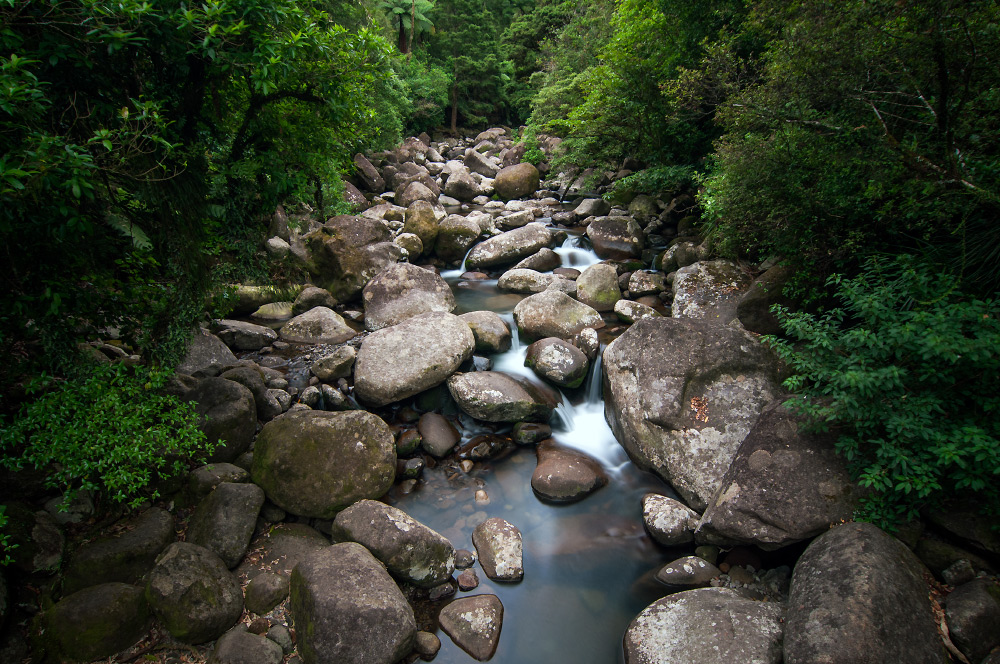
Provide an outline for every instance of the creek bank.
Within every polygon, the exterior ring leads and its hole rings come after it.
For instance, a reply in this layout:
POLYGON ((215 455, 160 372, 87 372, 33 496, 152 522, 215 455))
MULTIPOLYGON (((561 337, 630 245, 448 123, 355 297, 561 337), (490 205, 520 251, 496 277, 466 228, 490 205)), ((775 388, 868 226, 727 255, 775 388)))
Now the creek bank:
MULTIPOLYGON (((805 434, 782 407, 781 368, 754 334, 771 324, 760 312, 763 287, 735 264, 712 259, 711 248, 684 225, 683 200, 642 199, 628 209, 591 197, 566 210, 560 194, 580 193, 584 180, 551 177, 543 191, 532 165, 505 163, 514 146, 501 130, 466 141, 410 139, 394 152, 355 158, 368 209, 288 234, 289 254, 315 281, 281 309, 281 337, 227 320, 199 333, 178 379, 186 397, 198 402, 206 432, 223 442, 214 464, 194 471, 172 504, 151 509, 66 555, 51 515, 18 512, 37 553, 21 563, 37 575, 70 559, 61 583, 49 575, 52 605, 38 617, 55 657, 106 658, 140 640, 151 614, 171 637, 227 659, 253 633, 295 653, 306 664, 337 661, 406 662, 436 651, 436 627, 478 661, 504 651, 504 584, 521 584, 540 597, 562 595, 538 582, 526 561, 543 549, 556 564, 586 550, 613 561, 643 547, 663 553, 666 563, 648 570, 657 598, 629 625, 624 644, 627 662, 818 661, 824 643, 857 642, 877 661, 915 661, 944 661, 923 565, 957 587, 946 606, 957 649, 980 660, 995 645, 978 625, 999 619, 1000 605, 990 603, 996 551, 933 525, 908 539, 919 555, 873 526, 845 523, 858 500, 829 438, 805 434), (632 524, 604 515, 576 515, 553 530, 523 522, 516 511, 488 518, 485 510, 499 493, 474 484, 474 473, 492 466, 505 492, 536 494, 550 502, 592 501, 614 489, 615 478, 597 459, 546 440, 561 398, 551 385, 572 387, 599 364, 606 399, 603 416, 635 464, 656 474, 682 499, 652 493, 633 507, 632 524), (471 481, 470 509, 446 534, 383 502, 423 491, 433 468, 471 481), (458 267, 467 249, 466 274, 454 287, 501 279, 532 295, 515 297, 508 320, 486 309, 458 313, 452 288, 439 274, 458 267), (538 380, 497 370, 489 357, 513 346, 510 320, 521 342, 538 340, 530 360, 538 380), (520 445, 538 445, 532 482, 515 488, 501 467, 520 445), (897 622, 914 632, 879 641, 885 626, 862 609, 899 595, 897 622), (564 264, 566 233, 584 231, 603 260, 591 265, 564 264), (118 632, 85 611, 96 596, 135 619, 118 632), (67 654, 67 647, 92 634, 98 643, 67 654), (730 635, 710 627, 721 619, 734 626, 730 635), (686 570, 711 574, 677 582, 686 570), (468 566, 478 559, 483 581, 468 566)), ((577 571, 578 603, 591 608, 601 604, 583 569, 577 571)), ((560 600, 552 612, 571 615, 574 603, 560 600)))

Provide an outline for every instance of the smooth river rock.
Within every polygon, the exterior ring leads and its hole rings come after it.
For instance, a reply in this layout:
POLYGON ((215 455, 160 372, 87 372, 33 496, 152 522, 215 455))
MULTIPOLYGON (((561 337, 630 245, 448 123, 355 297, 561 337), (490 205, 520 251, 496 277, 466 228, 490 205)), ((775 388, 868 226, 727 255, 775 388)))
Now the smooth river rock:
POLYGON ((593 308, 598 311, 612 311, 622 295, 618 282, 618 275, 614 266, 606 263, 597 263, 586 268, 576 280, 577 288, 577 297, 580 302, 593 308))
POLYGON ((459 315, 461 319, 468 324, 472 331, 475 339, 475 350, 481 353, 491 354, 504 352, 510 349, 512 341, 511 330, 505 321, 497 314, 491 311, 476 311, 459 315))
POLYGON ((133 645, 146 635, 149 625, 150 613, 142 588, 124 583, 113 582, 95 585, 66 596, 45 611, 39 618, 38 625, 43 633, 45 651, 52 661, 71 662, 88 662, 105 659, 133 645))
POLYGON ((431 312, 410 318, 397 325, 373 333, 366 337, 358 353, 355 365, 355 393, 361 399, 372 406, 381 406, 411 396, 442 383, 474 352, 475 340, 470 327, 458 317, 445 312, 431 312))
POLYGON ((702 511, 712 498, 739 447, 765 407, 780 392, 776 361, 766 348, 742 331, 712 325, 706 322, 663 317, 639 320, 604 350, 604 379, 605 415, 615 435, 636 465, 651 470, 671 484, 692 508, 702 511))
POLYGON ((387 267, 372 279, 361 292, 365 310, 365 328, 370 331, 379 330, 399 323, 414 316, 429 312, 451 312, 455 307, 455 298, 448 284, 436 272, 407 263, 397 263, 387 267))
POLYGON ((390 488, 394 479, 396 459, 394 438, 388 426, 379 417, 364 411, 333 412, 300 410, 290 411, 266 424, 257 438, 251 471, 255 483, 261 487, 272 502, 291 514, 319 518, 332 518, 341 510, 363 498, 378 498, 390 488))
POLYGON ((352 338, 358 334, 349 327, 343 317, 327 307, 319 306, 312 309, 289 320, 278 332, 284 341, 301 343, 318 344, 339 344, 352 338))
MULTIPOLYGON (((777 664, 782 663, 782 608, 779 604, 754 601, 726 588, 704 588, 680 592, 660 599, 642 611, 630 624, 624 638, 625 660, 627 664, 777 664)), ((902 661, 906 660, 862 660, 852 661, 902 661)), ((816 664, 822 660, 812 660, 816 664)))
POLYGON ((549 245, 552 241, 552 232, 541 223, 532 223, 523 227, 508 231, 477 244, 469 253, 466 259, 466 267, 471 270, 513 263, 532 254, 549 245))
POLYGON ((371 278, 389 264, 397 262, 403 258, 404 250, 392 242, 393 234, 390 228, 383 222, 367 218, 348 215, 340 215, 330 219, 318 230, 303 238, 308 251, 307 264, 316 284, 327 289, 338 302, 346 302, 356 297, 371 278))
POLYGON ((491 422, 546 422, 557 404, 552 399, 535 385, 524 379, 500 372, 482 371, 454 375, 446 381, 449 391, 461 409, 474 418, 491 422))
POLYGON ((528 197, 538 189, 540 181, 540 175, 538 170, 533 164, 525 162, 502 168, 496 175, 494 182, 494 187, 498 196, 505 201, 528 197))
POLYGON ((642 499, 643 520, 647 530, 654 539, 665 546, 675 546, 691 542, 694 538, 693 531, 698 527, 699 515, 684 504, 667 496, 656 494, 648 494, 642 499))
POLYGON ((486 661, 493 657, 499 641, 503 617, 503 605, 497 596, 490 594, 459 598, 444 607, 439 614, 440 626, 456 644, 478 661, 486 661))
POLYGON ((844 664, 860 662, 905 662, 915 664, 942 664, 949 661, 940 639, 928 596, 930 589, 923 578, 930 573, 905 545, 872 524, 851 522, 833 528, 813 541, 795 565, 788 602, 784 654, 786 664, 844 664))
POLYGON ((568 340, 586 328, 598 329, 604 327, 604 322, 599 313, 591 307, 581 303, 562 292, 550 290, 526 297, 514 307, 514 318, 522 337, 530 339, 549 337, 557 337, 568 340))
POLYGON ((677 270, 673 283, 672 315, 676 318, 688 318, 709 320, 725 325, 737 317, 737 307, 744 293, 751 283, 749 278, 736 264, 726 260, 720 259, 712 261, 701 261, 677 270))
POLYGON ((550 439, 539 443, 536 449, 537 465, 531 479, 531 486, 537 495, 548 501, 566 503, 579 501, 607 484, 608 478, 602 466, 597 460, 582 452, 556 443, 550 439))
POLYGON ((305 664, 341 664, 348 661, 369 664, 393 664, 409 653, 413 646, 417 630, 413 611, 396 584, 376 558, 360 544, 348 542, 327 547, 306 556, 293 570, 290 582, 290 611, 295 620, 298 652, 305 664))
POLYGON ((524 365, 531 368, 541 377, 560 387, 576 388, 582 384, 588 373, 589 362, 586 356, 581 350, 564 340, 557 338, 548 338, 534 342, 528 347, 524 365))
POLYGON ((590 239, 595 252, 602 259, 622 260, 641 257, 644 246, 644 236, 641 228, 635 220, 629 217, 597 217, 587 228, 586 234, 590 239))
POLYGON ((411 517, 401 510, 373 500, 361 500, 338 514, 334 522, 335 526, 352 541, 360 543, 385 565, 392 575, 422 587, 432 587, 447 581, 455 570, 455 549, 449 540, 411 517))
POLYGON ((481 565, 486 575, 492 580, 508 582, 520 581, 523 577, 523 544, 520 530, 509 522, 499 517, 493 517, 475 527, 472 538, 481 565))
POLYGON ((246 552, 254 530, 258 515, 265 499, 264 491, 256 484, 227 482, 221 484, 200 502, 191 517, 187 533, 187 541, 204 547, 217 554, 230 569, 239 564, 246 552))

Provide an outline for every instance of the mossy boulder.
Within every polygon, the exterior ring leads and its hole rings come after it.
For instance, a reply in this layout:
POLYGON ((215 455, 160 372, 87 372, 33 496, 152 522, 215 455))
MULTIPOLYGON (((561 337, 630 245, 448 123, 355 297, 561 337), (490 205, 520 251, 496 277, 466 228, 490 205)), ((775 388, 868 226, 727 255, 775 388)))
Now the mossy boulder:
POLYGON ((330 412, 318 411, 290 411, 265 425, 257 439, 251 471, 254 482, 262 488, 270 500, 289 513, 307 517, 332 518, 341 510, 364 498, 378 498, 390 488, 395 478, 396 455, 393 435, 385 422, 373 414, 363 411, 330 412))
POLYGON ((418 200, 411 203, 405 210, 403 232, 415 234, 421 239, 423 252, 430 253, 433 249, 439 230, 438 218, 432 203, 425 200, 418 200))
POLYGON ((478 238, 481 232, 479 224, 475 221, 459 215, 449 215, 440 223, 435 247, 435 252, 442 260, 450 262, 458 262, 462 260, 471 246, 478 238))
POLYGON ((217 554, 229 568, 235 567, 245 555, 261 508, 265 498, 262 489, 254 484, 225 482, 221 484, 200 502, 190 520, 186 541, 203 546, 217 554))
POLYGON ((576 292, 578 300, 600 312, 613 311, 616 303, 620 300, 622 296, 618 281, 618 275, 616 269, 611 265, 604 263, 598 263, 585 269, 576 281, 576 292))
POLYGON ((497 174, 494 180, 494 186, 497 196, 506 201, 529 196, 539 189, 540 181, 540 175, 538 169, 530 163, 524 162, 501 169, 497 174))
POLYGON ((188 542, 174 542, 162 553, 147 580, 145 596, 153 613, 172 636, 185 643, 198 644, 216 639, 236 623, 244 609, 243 595, 239 582, 217 555, 205 548, 188 542))
POLYGON ((195 411, 200 417, 200 427, 205 434, 208 444, 218 444, 209 457, 210 462, 231 462, 250 447, 257 421, 256 404, 252 391, 237 382, 222 378, 216 377, 204 379, 185 396, 185 401, 195 401, 195 411))
POLYGON ((348 215, 332 217, 322 228, 306 236, 304 240, 308 253, 308 268, 318 285, 328 290, 337 302, 346 302, 356 297, 367 282, 388 264, 397 262, 403 258, 404 250, 392 242, 393 236, 392 231, 383 221, 348 215))
POLYGON ((45 650, 50 660, 66 662, 87 662, 105 658, 133 645, 145 635, 149 625, 150 612, 142 588, 128 584, 112 582, 92 586, 66 596, 39 617, 39 646, 45 650))

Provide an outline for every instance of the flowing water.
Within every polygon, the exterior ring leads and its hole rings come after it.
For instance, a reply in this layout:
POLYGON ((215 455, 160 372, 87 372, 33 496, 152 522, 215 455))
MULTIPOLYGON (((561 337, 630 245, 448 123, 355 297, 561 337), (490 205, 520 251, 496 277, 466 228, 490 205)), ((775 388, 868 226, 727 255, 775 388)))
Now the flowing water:
MULTIPOLYGON (((457 596, 496 593, 505 607, 499 647, 492 661, 505 664, 610 663, 622 660, 621 640, 630 619, 667 591, 651 579, 651 571, 673 558, 646 535, 641 518, 641 497, 648 492, 674 494, 657 478, 633 467, 605 421, 601 391, 601 369, 599 357, 581 388, 565 391, 552 419, 553 437, 560 443, 584 451, 601 462, 611 482, 579 503, 556 505, 540 501, 531 490, 530 480, 536 464, 534 449, 521 447, 505 457, 477 463, 468 474, 446 464, 427 469, 412 493, 390 495, 393 504, 450 539, 456 547, 474 550, 470 537, 475 526, 489 517, 502 517, 521 529, 524 543, 524 580, 509 585, 489 580, 477 564, 475 568, 481 583, 477 589, 457 596), (477 502, 476 493, 482 489, 488 498, 477 502)), ((538 380, 524 365, 526 347, 519 341, 511 312, 522 296, 498 292, 495 280, 462 281, 462 269, 443 273, 456 295, 458 313, 487 309, 498 312, 515 332, 511 351, 491 357, 494 369, 538 380)), ((558 251, 565 267, 583 268, 599 261, 581 238, 571 236, 558 251)), ((434 661, 449 664, 475 661, 441 632, 442 650, 434 661)), ((463 441, 484 432, 504 433, 504 429, 489 428, 463 417, 463 441)))

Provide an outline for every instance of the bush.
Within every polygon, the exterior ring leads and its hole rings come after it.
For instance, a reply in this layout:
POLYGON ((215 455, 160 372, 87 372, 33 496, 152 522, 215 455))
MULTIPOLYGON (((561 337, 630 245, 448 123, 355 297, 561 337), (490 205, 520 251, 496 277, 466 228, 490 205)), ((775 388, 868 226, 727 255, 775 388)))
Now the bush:
POLYGON ((784 385, 800 395, 786 404, 806 416, 815 429, 839 432, 837 447, 860 485, 868 489, 857 516, 887 528, 915 516, 921 508, 971 494, 986 511, 1000 514, 1000 353, 1000 307, 996 301, 972 299, 962 294, 954 277, 937 272, 905 255, 886 265, 874 258, 868 261, 861 276, 854 279, 830 277, 844 306, 819 315, 776 309, 791 342, 770 338, 779 354, 796 372, 784 385))
POLYGON ((68 504, 79 490, 89 490, 108 500, 134 507, 146 499, 158 497, 154 482, 184 472, 192 461, 211 451, 201 430, 193 407, 160 391, 170 376, 169 372, 116 364, 90 366, 87 377, 57 383, 51 379, 38 381, 30 391, 38 397, 26 405, 10 424, 0 426, 0 465, 16 471, 28 466, 46 470, 46 487, 64 492, 64 504, 68 504))

